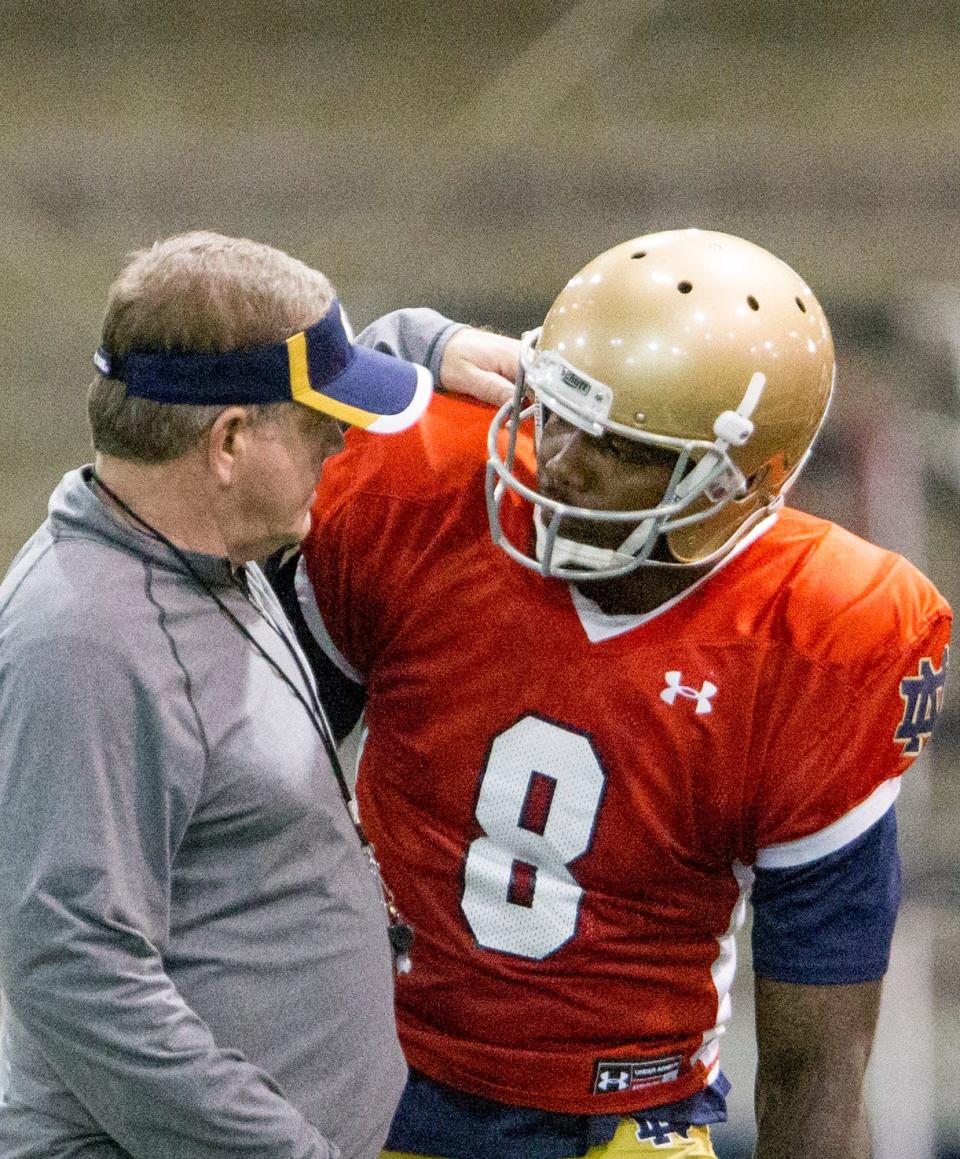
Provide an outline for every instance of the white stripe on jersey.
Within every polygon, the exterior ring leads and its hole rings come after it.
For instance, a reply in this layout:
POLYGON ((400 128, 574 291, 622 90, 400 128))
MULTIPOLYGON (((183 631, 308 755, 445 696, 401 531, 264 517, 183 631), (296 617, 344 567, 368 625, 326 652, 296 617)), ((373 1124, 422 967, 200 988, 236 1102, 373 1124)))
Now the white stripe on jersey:
POLYGON ((297 562, 294 583, 295 593, 306 624, 318 646, 337 668, 350 680, 360 686, 365 683, 363 678, 339 651, 328 633, 316 600, 303 556, 297 562))
POLYGON ((754 866, 764 869, 781 869, 807 864, 836 851, 862 834, 884 815, 897 799, 901 785, 901 777, 885 780, 863 801, 843 816, 823 829, 798 840, 772 845, 760 850, 754 866))

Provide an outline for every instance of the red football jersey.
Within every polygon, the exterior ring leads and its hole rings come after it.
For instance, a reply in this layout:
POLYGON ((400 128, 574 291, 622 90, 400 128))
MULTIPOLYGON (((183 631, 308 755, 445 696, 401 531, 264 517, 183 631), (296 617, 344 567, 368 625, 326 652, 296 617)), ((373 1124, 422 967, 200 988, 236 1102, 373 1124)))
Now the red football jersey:
MULTIPOLYGON (((399 906, 417 929, 413 972, 398 981, 396 1012, 409 1063, 436 1080, 505 1102, 570 1112, 609 1113, 659 1106, 695 1093, 716 1075, 719 1030, 727 1016, 734 963, 733 932, 742 919, 750 865, 796 865, 834 851, 863 832, 890 807, 900 775, 924 745, 942 693, 950 611, 932 585, 905 560, 812 516, 785 509, 757 538, 683 597, 645 617, 604 618, 568 585, 520 567, 490 542, 483 485, 488 408, 441 395, 417 429, 388 438, 349 433, 347 451, 327 464, 304 557, 320 614, 341 657, 367 682, 369 697, 358 793, 362 817, 399 906)), ((516 542, 531 513, 519 500, 505 514, 516 542)))

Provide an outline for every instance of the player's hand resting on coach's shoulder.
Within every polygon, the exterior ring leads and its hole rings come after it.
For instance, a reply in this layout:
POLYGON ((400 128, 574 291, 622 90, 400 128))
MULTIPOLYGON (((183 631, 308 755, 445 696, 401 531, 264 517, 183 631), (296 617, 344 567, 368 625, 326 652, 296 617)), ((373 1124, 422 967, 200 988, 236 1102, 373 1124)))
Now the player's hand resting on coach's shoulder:
POLYGON ((499 407, 513 395, 518 365, 520 342, 516 339, 483 330, 468 327, 460 330, 451 337, 446 346, 441 363, 439 386, 446 391, 464 394, 499 407))

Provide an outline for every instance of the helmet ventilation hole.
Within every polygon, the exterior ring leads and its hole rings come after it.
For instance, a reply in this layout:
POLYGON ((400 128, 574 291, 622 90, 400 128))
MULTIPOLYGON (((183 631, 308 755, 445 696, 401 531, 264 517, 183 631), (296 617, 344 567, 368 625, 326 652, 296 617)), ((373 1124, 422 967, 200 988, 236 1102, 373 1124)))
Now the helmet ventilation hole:
POLYGON ((797 305, 802 312, 806 313, 806 306, 802 300, 799 296, 794 299, 797 305))
POLYGON ((759 309, 759 304, 757 300, 752 294, 747 297, 747 303, 751 310, 758 311, 759 309))
POLYGON ((677 286, 678 291, 683 294, 691 292, 692 288, 692 284, 688 281, 681 281, 677 286))
POLYGON ((631 260, 641 259, 646 256, 646 251, 641 251, 631 255, 631 260))

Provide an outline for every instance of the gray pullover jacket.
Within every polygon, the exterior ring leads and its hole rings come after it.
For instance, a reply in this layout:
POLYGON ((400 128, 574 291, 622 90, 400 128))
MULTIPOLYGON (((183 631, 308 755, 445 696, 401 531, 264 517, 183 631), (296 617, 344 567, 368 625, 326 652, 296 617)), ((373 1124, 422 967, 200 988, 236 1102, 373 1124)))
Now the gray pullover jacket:
MULTIPOLYGON (((334 1159, 375 1159, 406 1077, 393 1023, 391 966, 381 895, 345 809, 328 759, 303 705, 163 544, 113 517, 78 470, 67 475, 50 500, 49 517, 18 555, 0 589, 0 981, 4 994, 3 1046, 0 1061, 0 1158, 5 1159, 334 1159)), ((236 577, 225 559, 190 553, 193 566, 306 696, 310 677, 279 605, 256 564, 236 577)), ((363 340, 437 362, 452 327, 431 311, 389 316, 363 340)))

